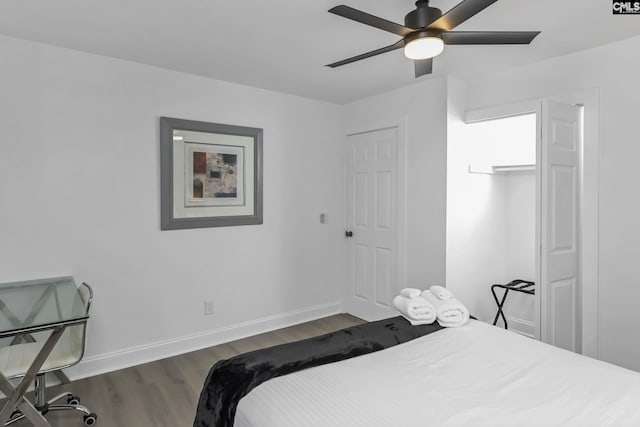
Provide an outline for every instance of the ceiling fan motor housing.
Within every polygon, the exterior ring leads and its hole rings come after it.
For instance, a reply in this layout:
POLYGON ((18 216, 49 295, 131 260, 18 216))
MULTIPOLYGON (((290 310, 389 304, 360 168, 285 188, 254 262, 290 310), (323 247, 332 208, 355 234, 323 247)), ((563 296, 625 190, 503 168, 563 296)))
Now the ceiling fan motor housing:
POLYGON ((439 8, 429 7, 429 1, 425 0, 418 0, 416 3, 416 9, 406 15, 404 21, 406 27, 417 29, 425 27, 433 22, 442 16, 442 12, 439 8))

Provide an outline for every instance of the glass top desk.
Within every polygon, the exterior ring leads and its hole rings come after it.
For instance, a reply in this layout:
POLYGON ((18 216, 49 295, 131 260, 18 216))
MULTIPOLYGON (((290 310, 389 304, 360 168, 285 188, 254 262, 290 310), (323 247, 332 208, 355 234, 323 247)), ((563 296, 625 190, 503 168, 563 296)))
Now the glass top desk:
POLYGON ((19 375, 10 371, 5 365, 0 371, 0 391, 9 397, 0 410, 0 425, 4 425, 16 409, 21 411, 36 427, 45 427, 50 425, 41 414, 24 396, 28 388, 54 348, 59 339, 67 327, 86 323, 88 319, 87 305, 72 277, 59 277, 46 279, 0 284, 0 337, 3 342, 0 346, 15 345, 21 342, 36 343, 33 333, 44 333, 37 344, 39 349, 27 370, 19 375), (16 387, 8 380, 13 377, 22 377, 22 380, 16 387))

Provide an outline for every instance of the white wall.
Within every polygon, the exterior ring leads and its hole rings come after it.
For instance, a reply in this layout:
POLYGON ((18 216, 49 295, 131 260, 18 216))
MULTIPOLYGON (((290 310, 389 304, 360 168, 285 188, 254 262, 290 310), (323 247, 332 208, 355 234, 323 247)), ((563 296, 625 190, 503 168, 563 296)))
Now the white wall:
POLYGON ((636 265, 640 254, 637 243, 640 239, 640 198, 636 164, 640 154, 638 139, 638 112, 640 108, 640 93, 635 85, 640 71, 640 57, 636 53, 640 48, 640 37, 545 61, 478 79, 469 85, 468 108, 473 109, 597 88, 599 93, 599 152, 584 154, 596 156, 599 164, 599 187, 598 222, 591 227, 598 227, 599 315, 599 354, 602 359, 640 371, 640 342, 634 338, 640 319, 637 303, 640 299, 640 281, 636 265))
MULTIPOLYGON (((506 236, 505 265, 505 281, 519 279, 536 282, 535 269, 535 222, 536 204, 535 171, 526 172, 509 174, 502 177, 505 181, 505 203, 506 217, 505 232, 506 236)), ((509 327, 535 336, 535 331, 533 327, 535 321, 534 310, 535 298, 531 295, 515 292, 510 292, 504 312, 507 317, 511 318, 509 327)), ((531 134, 531 142, 535 150, 535 127, 526 130, 531 134)), ((532 122, 535 126, 535 117, 532 122)))
POLYGON ((495 305, 490 292, 491 284, 504 282, 505 277, 504 265, 505 253, 505 236, 504 181, 492 175, 480 174, 469 174, 468 166, 480 162, 486 166, 486 148, 476 137, 464 122, 466 99, 464 82, 450 76, 448 80, 448 109, 447 128, 448 132, 447 159, 446 264, 446 285, 461 302, 465 304, 473 315, 484 321, 491 321, 495 313, 495 305))
POLYGON ((344 183, 342 112, 340 106, 0 36, 0 128, 2 132, 0 170, 0 282, 69 274, 94 286, 95 296, 87 362, 74 375, 85 375, 203 346, 240 335, 338 312, 341 287, 345 278, 343 229, 344 183), (160 232, 159 223, 159 116, 165 116, 264 128, 264 225, 160 232), (216 314, 204 317, 203 300, 214 300, 216 314), (329 225, 319 224, 319 212, 329 213, 329 225))
POLYGON ((535 212, 536 208, 535 187, 535 171, 529 171, 520 173, 513 173, 503 176, 506 182, 506 193, 505 197, 506 205, 506 245, 507 249, 506 260, 506 274, 508 278, 518 278, 531 281, 535 281, 535 212))
POLYGON ((345 105, 345 128, 347 132, 354 131, 372 130, 384 126, 401 123, 405 129, 405 151, 401 153, 406 162, 405 175, 399 179, 406 182, 405 194, 401 194, 401 202, 406 199, 404 225, 406 232, 406 244, 402 252, 406 253, 405 281, 398 284, 398 288, 410 286, 424 289, 430 285, 444 283, 445 275, 446 168, 446 78, 430 78, 419 83, 345 105))

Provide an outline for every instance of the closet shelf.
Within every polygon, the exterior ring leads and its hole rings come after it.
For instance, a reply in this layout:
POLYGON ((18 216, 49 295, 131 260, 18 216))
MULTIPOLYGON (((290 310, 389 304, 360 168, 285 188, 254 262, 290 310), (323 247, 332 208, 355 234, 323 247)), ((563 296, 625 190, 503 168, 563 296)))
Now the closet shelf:
POLYGON ((502 165, 482 166, 478 166, 468 165, 468 173, 489 174, 496 174, 501 175, 515 173, 533 172, 537 169, 535 164, 526 164, 524 165, 502 165))

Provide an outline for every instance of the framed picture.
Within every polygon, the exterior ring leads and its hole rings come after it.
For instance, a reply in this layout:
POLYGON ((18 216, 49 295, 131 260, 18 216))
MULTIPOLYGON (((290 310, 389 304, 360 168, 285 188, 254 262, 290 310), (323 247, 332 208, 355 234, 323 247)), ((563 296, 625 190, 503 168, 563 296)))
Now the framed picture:
POLYGON ((161 168, 161 230, 211 227, 262 224, 262 129, 231 125, 160 117, 161 168))

